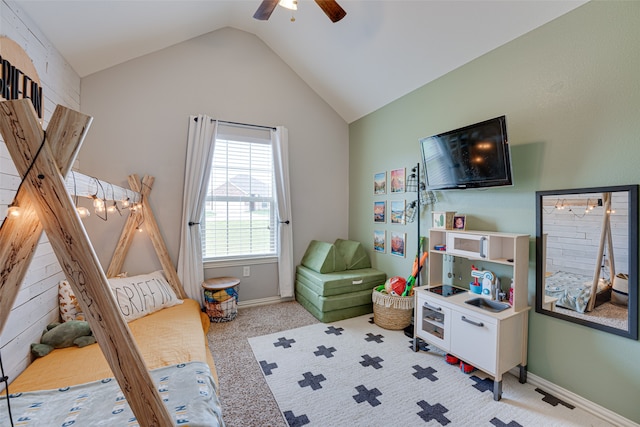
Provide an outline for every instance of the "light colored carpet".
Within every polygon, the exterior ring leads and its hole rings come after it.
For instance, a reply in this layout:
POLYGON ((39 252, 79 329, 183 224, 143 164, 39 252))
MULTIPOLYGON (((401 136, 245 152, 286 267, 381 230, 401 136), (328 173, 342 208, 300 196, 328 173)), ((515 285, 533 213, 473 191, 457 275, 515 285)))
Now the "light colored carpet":
POLYGON ((626 306, 616 305, 610 302, 607 302, 596 307, 590 312, 581 313, 568 309, 562 307, 556 306, 556 311, 569 316, 597 323, 612 327, 617 329, 628 330, 628 310, 626 306))
POLYGON ((250 348, 247 338, 312 324, 319 322, 298 303, 293 301, 268 305, 240 308, 237 317, 232 321, 224 323, 212 323, 207 337, 215 362, 218 374, 223 418, 227 427, 267 427, 286 426, 285 422, 250 348))
POLYGON ((420 425, 431 426, 447 425, 460 426, 608 426, 612 425, 568 404, 529 384, 520 384, 514 376, 508 374, 503 377, 503 395, 500 401, 493 401, 493 380, 478 370, 469 375, 461 372, 459 367, 446 364, 442 352, 434 350, 414 352, 411 348, 411 340, 401 331, 390 331, 373 324, 371 314, 328 324, 318 323, 303 327, 252 338, 248 341, 289 426, 416 426, 420 425))

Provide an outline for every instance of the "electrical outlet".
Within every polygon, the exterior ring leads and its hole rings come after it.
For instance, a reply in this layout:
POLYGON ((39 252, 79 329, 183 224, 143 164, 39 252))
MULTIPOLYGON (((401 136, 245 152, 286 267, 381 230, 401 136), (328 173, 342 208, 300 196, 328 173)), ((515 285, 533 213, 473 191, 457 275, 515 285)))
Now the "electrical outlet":
POLYGON ((250 275, 250 266, 244 266, 243 269, 243 277, 249 277, 250 275))

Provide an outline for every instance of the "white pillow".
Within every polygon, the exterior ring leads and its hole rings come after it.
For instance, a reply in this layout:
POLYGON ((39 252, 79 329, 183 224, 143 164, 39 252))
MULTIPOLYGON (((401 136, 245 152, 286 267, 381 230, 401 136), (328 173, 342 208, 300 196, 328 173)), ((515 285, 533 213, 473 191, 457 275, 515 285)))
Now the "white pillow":
POLYGON ((108 279, 111 290, 115 297, 119 308, 126 321, 130 322, 153 312, 182 303, 183 301, 179 299, 170 285, 167 281, 162 271, 157 271, 152 273, 128 277, 108 279))
POLYGON ((59 284, 58 289, 59 305, 59 309, 62 320, 64 322, 71 320, 86 320, 75 295, 72 290, 70 285, 67 280, 62 280, 59 284))

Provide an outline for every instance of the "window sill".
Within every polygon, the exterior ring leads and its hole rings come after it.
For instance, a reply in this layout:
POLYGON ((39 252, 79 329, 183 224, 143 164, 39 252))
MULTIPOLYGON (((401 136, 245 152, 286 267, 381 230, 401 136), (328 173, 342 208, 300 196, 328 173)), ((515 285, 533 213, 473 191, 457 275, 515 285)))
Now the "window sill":
POLYGON ((249 257, 245 258, 238 258, 222 260, 204 260, 203 265, 204 269, 216 268, 233 267, 250 265, 267 264, 275 264, 278 262, 278 258, 274 256, 268 257, 261 257, 253 258, 249 257))

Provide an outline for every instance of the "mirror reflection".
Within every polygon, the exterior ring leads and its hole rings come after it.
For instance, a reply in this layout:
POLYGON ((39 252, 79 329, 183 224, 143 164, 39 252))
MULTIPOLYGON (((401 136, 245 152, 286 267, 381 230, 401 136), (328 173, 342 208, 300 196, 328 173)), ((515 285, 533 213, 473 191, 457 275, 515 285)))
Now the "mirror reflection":
POLYGON ((617 186, 572 190, 544 191, 536 193, 537 216, 536 297, 536 311, 556 317, 631 338, 637 339, 637 276, 637 224, 638 220, 637 205, 638 186, 617 186))

